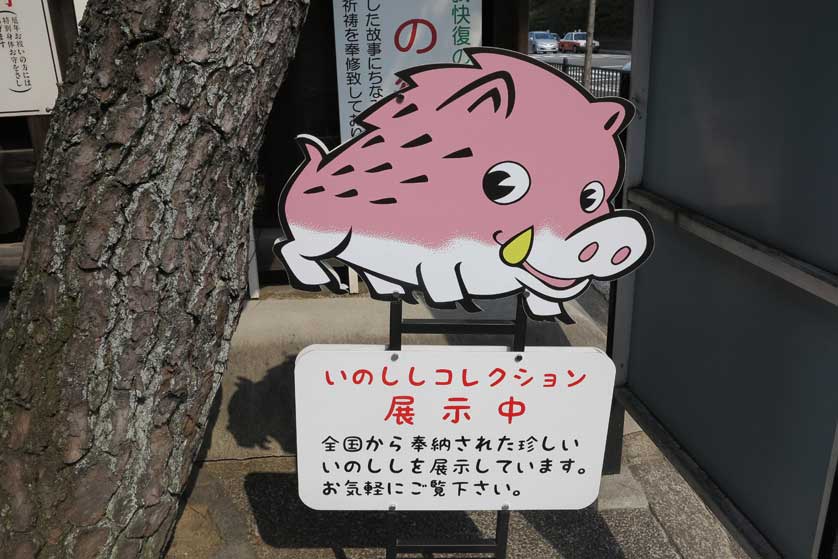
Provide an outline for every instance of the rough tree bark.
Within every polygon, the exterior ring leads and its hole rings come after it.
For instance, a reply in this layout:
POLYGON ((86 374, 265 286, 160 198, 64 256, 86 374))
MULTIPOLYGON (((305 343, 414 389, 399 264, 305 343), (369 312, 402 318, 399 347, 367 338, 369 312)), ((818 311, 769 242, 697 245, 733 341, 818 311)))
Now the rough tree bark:
POLYGON ((211 400, 219 384, 244 295, 248 230, 255 196, 254 173, 265 122, 296 45, 308 2, 301 0, 90 0, 79 40, 53 118, 36 183, 35 206, 25 244, 25 253, 0 337, 0 555, 8 557, 157 557, 171 529, 177 502, 201 442, 211 400))

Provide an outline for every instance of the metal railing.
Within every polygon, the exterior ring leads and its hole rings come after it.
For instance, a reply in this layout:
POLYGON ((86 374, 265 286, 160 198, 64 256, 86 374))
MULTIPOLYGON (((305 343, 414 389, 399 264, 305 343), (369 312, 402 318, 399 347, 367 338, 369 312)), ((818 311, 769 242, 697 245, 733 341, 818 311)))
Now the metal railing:
MULTIPOLYGON (((600 68, 592 67, 591 86, 590 91, 596 97, 619 97, 628 98, 630 89, 630 72, 616 69, 600 68)), ((566 74, 577 82, 582 83, 583 71, 583 66, 577 65, 569 64, 566 57, 562 63, 546 62, 550 65, 566 74)))

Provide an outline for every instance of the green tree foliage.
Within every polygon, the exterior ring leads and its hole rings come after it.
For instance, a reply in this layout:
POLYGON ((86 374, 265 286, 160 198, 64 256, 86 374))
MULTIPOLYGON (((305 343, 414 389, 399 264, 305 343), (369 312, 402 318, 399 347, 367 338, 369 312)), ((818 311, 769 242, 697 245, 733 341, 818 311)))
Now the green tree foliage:
MULTIPOLYGON (((561 34, 578 29, 584 30, 587 24, 588 8, 588 0, 530 0, 530 11, 529 26, 530 30, 548 30, 561 34)), ((633 0, 598 0, 596 19, 596 36, 598 40, 609 39, 627 43, 631 37, 633 6, 633 0)))

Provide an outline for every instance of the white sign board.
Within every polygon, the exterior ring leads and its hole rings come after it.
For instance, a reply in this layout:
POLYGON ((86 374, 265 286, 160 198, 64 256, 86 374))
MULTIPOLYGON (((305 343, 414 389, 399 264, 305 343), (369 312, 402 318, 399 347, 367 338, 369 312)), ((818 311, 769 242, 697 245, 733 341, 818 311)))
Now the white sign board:
POLYGON ((482 347, 409 346, 395 353, 378 346, 316 345, 306 348, 296 359, 295 378, 299 491, 301 500, 312 509, 323 510, 436 510, 576 509, 590 505, 598 495, 615 374, 614 365, 604 353, 594 348, 529 348, 523 353, 508 352, 506 348, 482 347))
POLYGON ((74 0, 74 5, 77 22, 81 22, 86 6, 87 0, 74 0))
POLYGON ((333 0, 341 132, 343 142, 359 134, 363 130, 353 122, 356 116, 376 101, 400 88, 401 84, 395 75, 396 71, 424 64, 447 63, 466 63, 469 59, 462 50, 469 46, 480 46, 482 37, 481 0, 333 0))
POLYGON ((56 101, 61 80, 47 0, 0 0, 0 116, 28 116, 50 113, 56 101))

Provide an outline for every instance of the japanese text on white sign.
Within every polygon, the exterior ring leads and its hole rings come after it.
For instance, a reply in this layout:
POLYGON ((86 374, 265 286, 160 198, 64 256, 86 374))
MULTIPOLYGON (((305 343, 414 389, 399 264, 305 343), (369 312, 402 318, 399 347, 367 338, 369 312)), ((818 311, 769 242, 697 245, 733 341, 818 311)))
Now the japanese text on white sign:
POLYGON ((46 114, 52 111, 58 92, 58 85, 61 81, 49 12, 46 0, 1 0, 0 5, 0 116, 12 116, 46 114))
POLYGON ((396 354, 377 346, 322 346, 307 347, 297 359, 295 372, 299 481, 300 497, 309 507, 325 510, 429 510, 566 509, 582 509, 594 501, 598 493, 615 372, 613 364, 603 352, 592 348, 532 348, 520 354, 508 352, 505 348, 409 347, 396 354))
POLYGON ((402 85, 395 75, 396 71, 424 64, 441 63, 466 63, 468 59, 463 48, 481 45, 481 2, 477 0, 419 0, 410 2, 378 0, 333 0, 335 23, 337 70, 342 141, 360 134, 361 128, 355 122, 355 117, 379 99, 399 89, 402 85))

